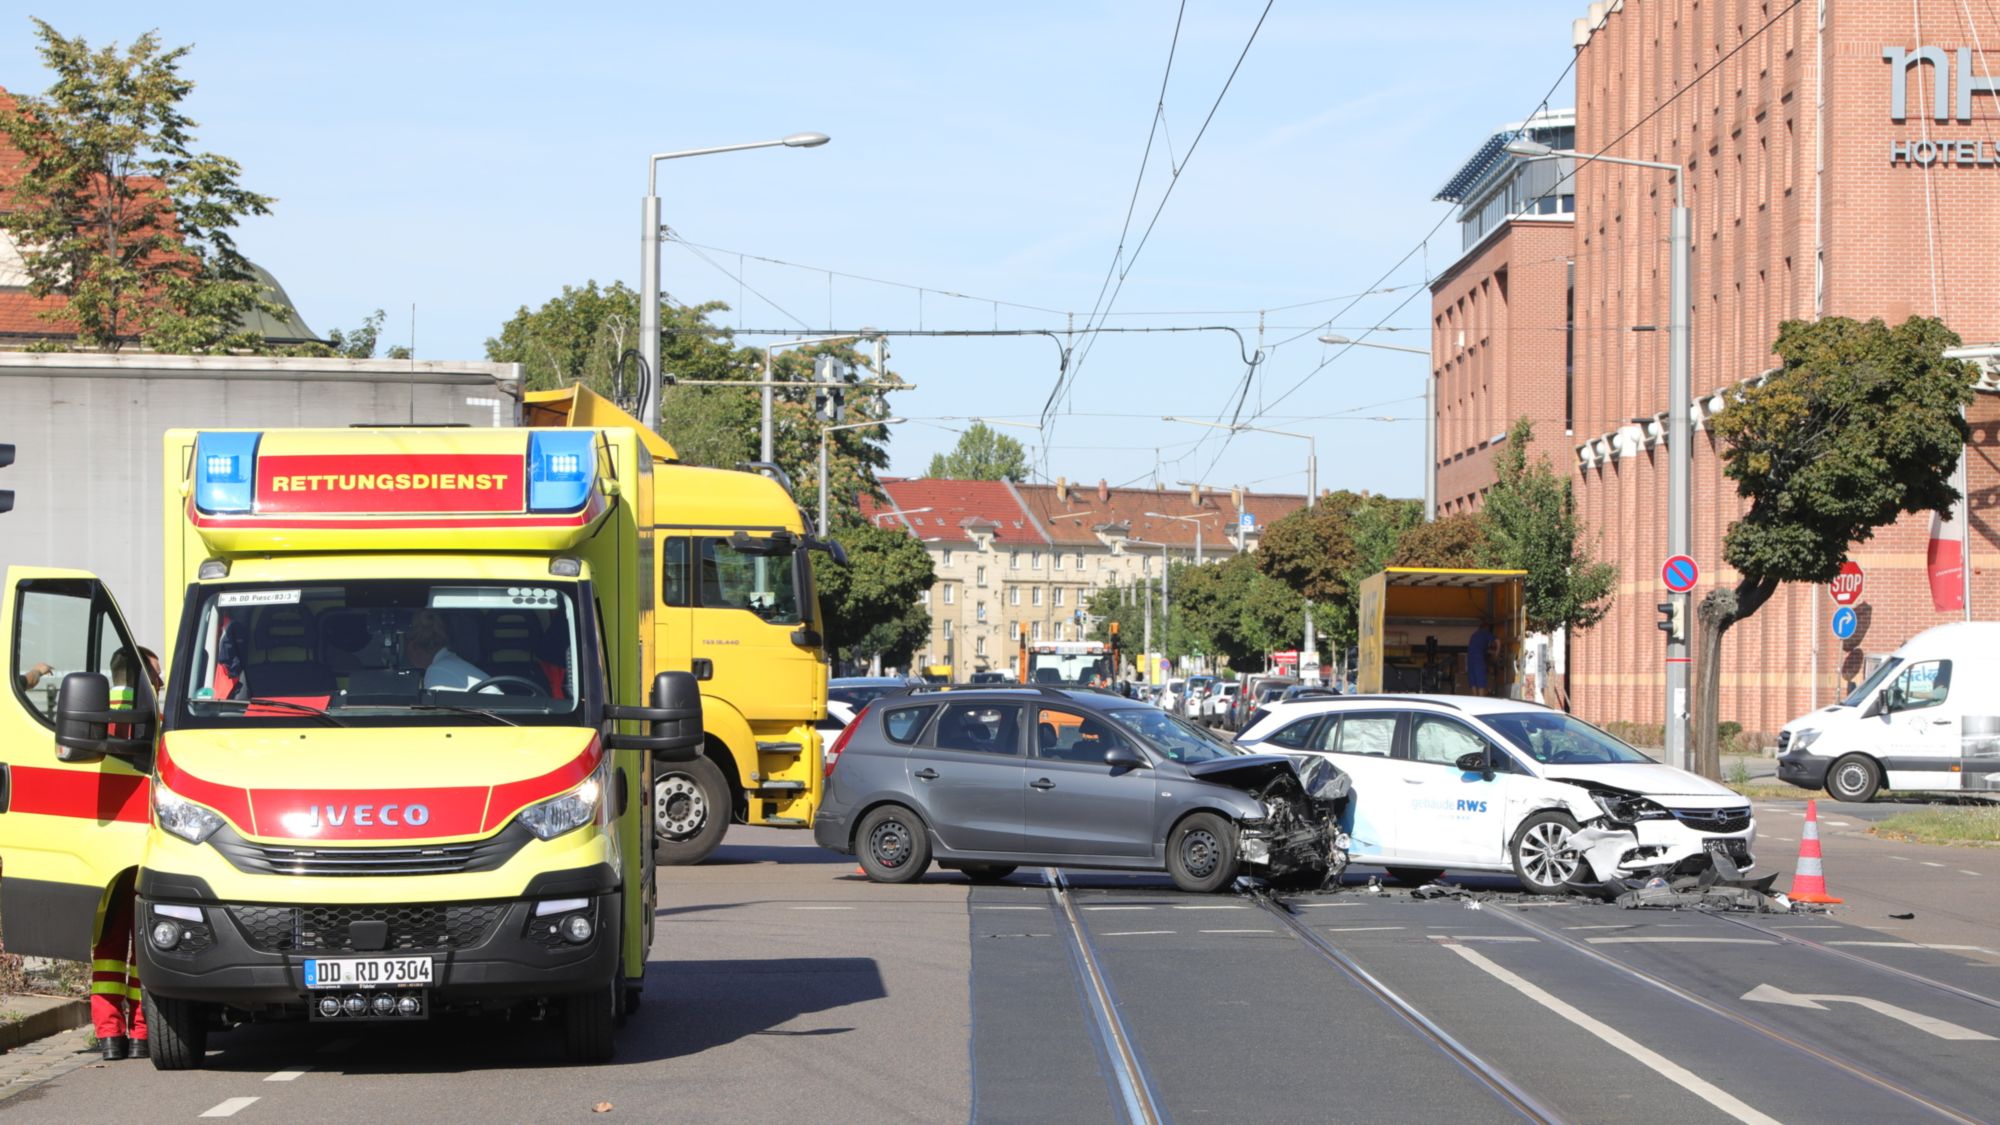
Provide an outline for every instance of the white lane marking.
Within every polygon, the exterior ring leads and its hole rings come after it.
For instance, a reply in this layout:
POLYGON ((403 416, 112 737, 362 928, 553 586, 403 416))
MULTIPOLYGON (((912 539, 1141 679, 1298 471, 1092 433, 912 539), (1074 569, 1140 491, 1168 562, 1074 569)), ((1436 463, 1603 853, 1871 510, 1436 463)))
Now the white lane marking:
POLYGON ((1327 927, 1328 932, 1336 933, 1398 931, 1405 928, 1401 926, 1357 926, 1355 927, 1327 927))
POLYGON ((1177 905, 1172 909, 1183 910, 1243 910, 1247 907, 1235 905, 1177 905))
POLYGON ((1583 925, 1562 927, 1566 930, 1578 931, 1593 930, 1609 930, 1634 928, 1634 924, 1604 924, 1602 925, 1583 925))
POLYGON ((1960 874, 1977 877, 1981 876, 1981 873, 1964 869, 1957 869, 1960 874))
POLYGON ((1775 926, 1771 928, 1788 931, 1795 930, 1822 929, 1830 929, 1837 930, 1846 928, 1840 925, 1822 924, 1803 924, 1799 925, 1775 926))
POLYGON ((1465 942, 1498 943, 1535 943, 1540 939, 1530 936, 1502 935, 1451 935, 1450 940, 1465 942))
POLYGON ((1081 909, 1089 911, 1114 911, 1149 910, 1154 907, 1144 905, 1106 905, 1102 906, 1086 906, 1081 909))
POLYGON ((1360 900, 1347 900, 1343 901, 1321 902, 1293 904, 1295 909, 1323 908, 1353 906, 1364 905, 1360 900))
POLYGON ((1204 934, 1268 934, 1273 932, 1267 929, 1205 929, 1197 932, 1204 934))
POLYGON ((258 1101, 259 1097, 235 1097, 227 1099, 199 1115, 202 1118, 223 1118, 230 1117, 258 1101))
POLYGON ((1048 909, 1043 906, 990 905, 981 904, 974 907, 977 909, 988 910, 1041 911, 1048 909))
POLYGON ((1919 949, 1925 947, 1917 943, 1893 941, 1852 940, 1831 940, 1823 943, 1832 946, 1846 946, 1919 949))
POLYGON ((1957 1041, 1993 1041, 1993 1036, 1870 997, 1832 994, 1793 994, 1766 983, 1742 995, 1742 1000, 1825 1011, 1826 1002, 1852 1004, 1891 1018, 1941 1039, 1957 1041))
POLYGON ((1946 866, 1945 864, 1929 861, 1921 861, 1923 866, 1935 868, 1942 868, 1946 866))
POLYGON ((1172 930, 1148 930, 1144 931, 1130 931, 1108 932, 1102 935, 1106 937, 1121 936, 1141 936, 1170 935, 1177 932, 1172 930))
POLYGON ((1584 939, 1592 944, 1690 943, 1713 944, 1747 944, 1770 945, 1777 943, 1763 939, 1725 937, 1689 936, 1641 936, 1595 937, 1584 939))
POLYGON ((1901 856, 1891 855, 1886 858, 1893 860, 1905 862, 1909 862, 1908 858, 1901 856))
POLYGON ((1843 827, 1847 827, 1851 826, 1851 822, 1822 818, 1819 822, 1822 826, 1843 827))
POLYGON ((1762 835, 1764 839, 1784 841, 1790 842, 1796 838, 1772 833, 1766 833, 1762 835))
POLYGON ((856 908, 852 906, 830 906, 823 905, 819 906, 793 906, 789 909, 800 911, 848 911, 856 908))
POLYGON ((265 1077, 264 1082, 289 1082, 297 1079, 314 1068, 310 1066, 300 1066, 279 1071, 265 1077))
POLYGON ((1478 968, 1559 1016, 1592 1034, 1607 1045, 1626 1054, 1662 1076, 1746 1125, 1780 1125, 1777 1121, 1656 1052, 1639 1044, 1621 1032, 1572 1006, 1465 945, 1447 944, 1448 948, 1478 968))

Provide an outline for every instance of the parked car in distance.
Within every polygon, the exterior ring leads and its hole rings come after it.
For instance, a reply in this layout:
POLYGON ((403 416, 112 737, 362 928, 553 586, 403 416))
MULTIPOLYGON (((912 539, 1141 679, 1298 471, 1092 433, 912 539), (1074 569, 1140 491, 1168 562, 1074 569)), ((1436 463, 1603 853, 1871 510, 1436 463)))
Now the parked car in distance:
POLYGON ((1048 688, 978 689, 903 692, 879 697, 829 747, 825 791, 813 825, 820 845, 857 858, 870 880, 902 884, 921 877, 933 860, 979 881, 1001 879, 1022 863, 1167 872, 1183 891, 1210 892, 1229 886, 1239 872, 1317 880, 1341 866, 1337 826, 1347 781, 1329 761, 1317 757, 1244 754, 1187 720, 1113 694, 1048 688))
POLYGON ((890 691, 902 690, 913 685, 912 679, 901 677, 839 677, 828 680, 828 703, 840 702, 857 711, 871 701, 890 691))
POLYGON ((981 671, 972 673, 968 682, 974 685, 1008 684, 1017 682, 1016 675, 1003 671, 981 671))
POLYGON ((1823 788, 1837 800, 1870 802, 1881 788, 1922 792, 1984 791, 2000 797, 2000 656, 2000 622, 1959 622, 1927 629, 1900 647, 1846 698, 1787 723, 1778 736, 1777 777, 1805 789, 1823 788))
POLYGON ((1305 753, 1328 758, 1350 777, 1352 790, 1345 827, 1352 861, 1384 866, 1402 882, 1425 882, 1448 870, 1513 872, 1530 892, 1548 894, 1660 869, 1693 870, 1709 865, 1711 850, 1725 852, 1740 869, 1752 866, 1755 826, 1749 801, 1714 781, 1659 763, 1594 726, 1548 707, 1516 700, 1454 696, 1357 695, 1276 703, 1235 741, 1240 748, 1259 753, 1305 753))
POLYGON ((1232 728, 1231 715, 1236 702, 1241 696, 1242 682, 1233 680, 1216 682, 1204 703, 1202 716, 1204 724, 1212 728, 1232 728))

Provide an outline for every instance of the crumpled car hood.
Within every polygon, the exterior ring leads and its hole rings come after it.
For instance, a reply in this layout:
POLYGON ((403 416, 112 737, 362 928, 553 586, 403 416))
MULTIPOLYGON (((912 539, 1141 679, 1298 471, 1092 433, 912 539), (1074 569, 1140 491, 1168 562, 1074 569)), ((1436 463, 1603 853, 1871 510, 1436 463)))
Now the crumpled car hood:
POLYGON ((1190 775, 1198 779, 1253 791, 1261 788, 1280 775, 1291 774, 1297 778, 1307 795, 1316 800, 1336 800, 1347 795, 1350 783, 1347 775, 1325 759, 1315 755, 1303 755, 1300 760, 1284 754, 1251 754, 1197 763, 1188 763, 1183 766, 1190 775))

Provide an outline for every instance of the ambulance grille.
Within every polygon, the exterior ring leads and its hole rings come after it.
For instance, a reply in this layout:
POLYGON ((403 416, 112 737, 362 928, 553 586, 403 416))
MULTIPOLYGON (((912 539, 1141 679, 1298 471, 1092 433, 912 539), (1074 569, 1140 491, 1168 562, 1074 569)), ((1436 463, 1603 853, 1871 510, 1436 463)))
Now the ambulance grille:
POLYGON ((504 865, 533 835, 516 823, 487 840, 457 844, 375 846, 283 845, 248 841, 225 826, 210 841, 238 870, 252 874, 327 876, 383 876, 451 874, 492 870, 504 865))
POLYGON ((479 944, 504 913, 506 904, 485 904, 440 904, 389 906, 229 906, 229 914, 254 948, 269 953, 302 952, 376 952, 376 948, 357 949, 350 940, 350 925, 360 922, 386 922, 387 942, 379 948, 387 951, 467 948, 479 944))

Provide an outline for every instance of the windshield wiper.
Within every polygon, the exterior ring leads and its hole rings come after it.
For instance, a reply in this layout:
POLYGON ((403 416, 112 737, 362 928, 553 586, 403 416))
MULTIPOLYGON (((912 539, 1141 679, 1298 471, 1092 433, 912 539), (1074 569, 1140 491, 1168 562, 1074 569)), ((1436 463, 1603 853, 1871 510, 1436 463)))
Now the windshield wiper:
POLYGON ((325 720, 332 725, 343 727, 348 725, 321 707, 286 699, 268 698, 250 698, 246 699, 206 699, 190 700, 190 704, 233 706, 247 709, 254 706, 260 706, 284 709, 290 713, 305 715, 325 720))
POLYGON ((430 703, 426 704, 370 704, 364 705, 371 710, 406 711, 424 711, 445 712, 482 717, 503 725, 516 726, 520 724, 495 712, 477 708, 454 705, 430 703))

